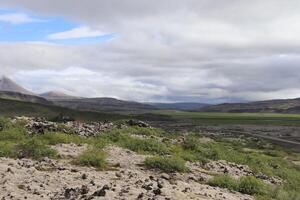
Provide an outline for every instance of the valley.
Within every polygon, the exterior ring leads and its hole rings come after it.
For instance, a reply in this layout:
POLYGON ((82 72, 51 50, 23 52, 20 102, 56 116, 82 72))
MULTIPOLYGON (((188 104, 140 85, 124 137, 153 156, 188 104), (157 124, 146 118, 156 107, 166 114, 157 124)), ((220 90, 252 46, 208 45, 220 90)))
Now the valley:
POLYGON ((298 187, 300 180, 300 114, 225 112, 221 109, 216 112, 200 112, 196 110, 213 106, 198 104, 148 104, 119 100, 112 98, 86 98, 70 96, 58 92, 39 95, 25 94, 14 91, 1 91, 0 96, 0 174, 3 178, 0 193, 4 199, 49 199, 53 200, 74 199, 174 199, 249 200, 255 199, 298 200, 300 191, 298 187))

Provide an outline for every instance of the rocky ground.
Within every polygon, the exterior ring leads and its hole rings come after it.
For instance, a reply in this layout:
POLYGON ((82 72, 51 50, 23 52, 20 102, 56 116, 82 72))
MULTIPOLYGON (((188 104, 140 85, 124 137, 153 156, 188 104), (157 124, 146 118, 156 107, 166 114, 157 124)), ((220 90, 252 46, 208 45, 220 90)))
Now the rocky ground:
POLYGON ((105 149, 109 155, 107 160, 113 168, 103 171, 99 171, 93 168, 83 167, 71 164, 71 160, 86 149, 87 145, 78 146, 74 144, 60 144, 52 147, 59 151, 62 159, 56 160, 45 158, 40 161, 35 161, 28 159, 20 159, 0 158, 0 199, 27 199, 32 200, 39 199, 49 199, 53 200, 66 199, 139 199, 147 199, 180 200, 185 199, 242 200, 252 200, 253 197, 224 189, 217 188, 206 185, 202 182, 209 178, 211 173, 225 173, 224 168, 231 173, 239 174, 240 172, 247 173, 251 173, 246 166, 234 166, 224 162, 218 163, 211 163, 204 169, 194 164, 189 163, 191 172, 181 174, 177 173, 173 174, 166 174, 146 169, 142 164, 146 156, 137 154, 131 151, 114 146, 110 146, 105 149))

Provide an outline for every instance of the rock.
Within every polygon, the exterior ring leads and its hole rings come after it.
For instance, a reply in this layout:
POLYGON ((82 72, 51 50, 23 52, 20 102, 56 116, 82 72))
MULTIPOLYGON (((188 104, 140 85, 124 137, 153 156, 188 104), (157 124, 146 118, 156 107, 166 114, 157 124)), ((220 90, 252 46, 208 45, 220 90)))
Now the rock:
POLYGON ((162 173, 160 177, 166 180, 170 180, 170 176, 168 174, 164 173, 162 173))
POLYGON ((138 199, 143 199, 144 195, 144 193, 140 193, 137 198, 138 199))
POLYGON ((144 189, 148 191, 152 190, 153 188, 152 189, 153 183, 149 183, 151 184, 145 184, 141 187, 144 189))
POLYGON ((43 118, 39 118, 19 117, 14 119, 14 121, 21 120, 25 121, 26 123, 25 127, 29 135, 38 134, 43 134, 46 132, 63 132, 69 134, 76 134, 85 137, 96 136, 108 130, 117 127, 111 122, 103 122, 85 123, 73 121, 65 120, 64 119, 61 123, 53 122, 48 121, 43 118))
POLYGON ((115 173, 116 177, 121 178, 122 176, 123 175, 119 172, 117 172, 115 173))
POLYGON ((154 190, 153 189, 153 193, 156 195, 161 195, 162 192, 160 188, 158 188, 154 190))
POLYGON ((83 195, 88 193, 89 191, 88 187, 86 185, 82 185, 81 190, 80 188, 80 193, 83 195))
POLYGON ((11 168, 7 168, 7 172, 10 173, 14 174, 14 173, 11 168))
POLYGON ((151 126, 145 122, 139 120, 135 120, 131 119, 132 120, 128 120, 126 123, 130 126, 137 126, 141 127, 150 128, 151 126))
POLYGON ((87 174, 83 173, 81 177, 83 180, 87 179, 87 174))
POLYGON ((103 189, 97 190, 99 191, 94 192, 92 196, 106 196, 106 190, 110 190, 109 189, 108 185, 105 185, 101 188, 103 189))

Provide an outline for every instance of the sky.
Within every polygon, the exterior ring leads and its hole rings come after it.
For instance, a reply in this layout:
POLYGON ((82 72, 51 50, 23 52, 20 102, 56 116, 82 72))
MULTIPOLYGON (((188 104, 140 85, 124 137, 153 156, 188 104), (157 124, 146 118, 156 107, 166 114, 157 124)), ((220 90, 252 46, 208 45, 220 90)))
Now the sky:
POLYGON ((40 93, 52 90, 61 91, 71 95, 90 97, 113 97, 121 99, 145 102, 196 102, 209 103, 240 102, 273 99, 296 98, 300 96, 300 0, 283 1, 279 0, 172 0, 87 0, 0 0, 0 74, 8 76, 28 89, 40 93))

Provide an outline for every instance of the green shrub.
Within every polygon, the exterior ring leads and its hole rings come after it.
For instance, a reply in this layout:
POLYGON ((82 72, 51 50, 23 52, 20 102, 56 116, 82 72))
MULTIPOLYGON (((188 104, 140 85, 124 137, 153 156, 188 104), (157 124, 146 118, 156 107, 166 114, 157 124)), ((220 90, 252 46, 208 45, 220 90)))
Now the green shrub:
POLYGON ((226 175, 218 175, 220 176, 216 176, 209 180, 208 183, 210 186, 217 187, 226 188, 231 190, 235 190, 235 192, 238 188, 238 181, 230 176, 226 175))
POLYGON ((246 176, 242 177, 239 179, 235 179, 227 175, 218 175, 220 176, 216 176, 208 181, 208 184, 212 186, 230 189, 230 190, 234 190, 240 192, 244 194, 255 195, 264 195, 269 193, 270 187, 266 184, 260 180, 252 176, 246 176))
POLYGON ((185 161, 180 158, 176 157, 170 157, 154 156, 156 157, 152 157, 146 158, 145 163, 146 167, 150 168, 151 169, 156 169, 160 170, 164 172, 170 173, 175 172, 184 172, 188 171, 187 167, 185 165, 185 161))
POLYGON ((150 153, 162 155, 166 155, 169 152, 167 147, 165 144, 154 139, 143 139, 131 137, 129 137, 122 141, 121 142, 121 146, 122 146, 136 152, 141 153, 150 153))
POLYGON ((75 159, 74 163, 80 165, 84 166, 95 167, 99 169, 104 169, 106 166, 107 165, 106 160, 106 154, 102 150, 96 149, 90 149, 82 153, 79 157, 75 159))
POLYGON ((268 188, 267 185, 260 180, 252 176, 244 176, 246 177, 242 177, 239 179, 238 190, 240 192, 246 194, 252 195, 256 194, 260 195, 265 194, 268 192, 268 188))
POLYGON ((209 160, 198 153, 194 151, 190 150, 186 150, 184 149, 179 145, 172 145, 170 148, 171 154, 181 158, 186 161, 194 162, 198 162, 202 165, 205 165, 209 160))
POLYGON ((197 151, 199 146, 199 142, 198 138, 190 136, 186 138, 183 143, 182 146, 185 150, 197 151))
POLYGON ((283 200, 300 200, 300 195, 299 191, 294 191, 286 190, 280 187, 278 187, 271 191, 270 195, 270 199, 283 200))
POLYGON ((20 158, 26 158, 39 159, 45 157, 54 158, 57 156, 57 152, 46 145, 39 140, 35 138, 33 138, 28 140, 27 140, 18 145, 17 146, 17 156, 20 158))

